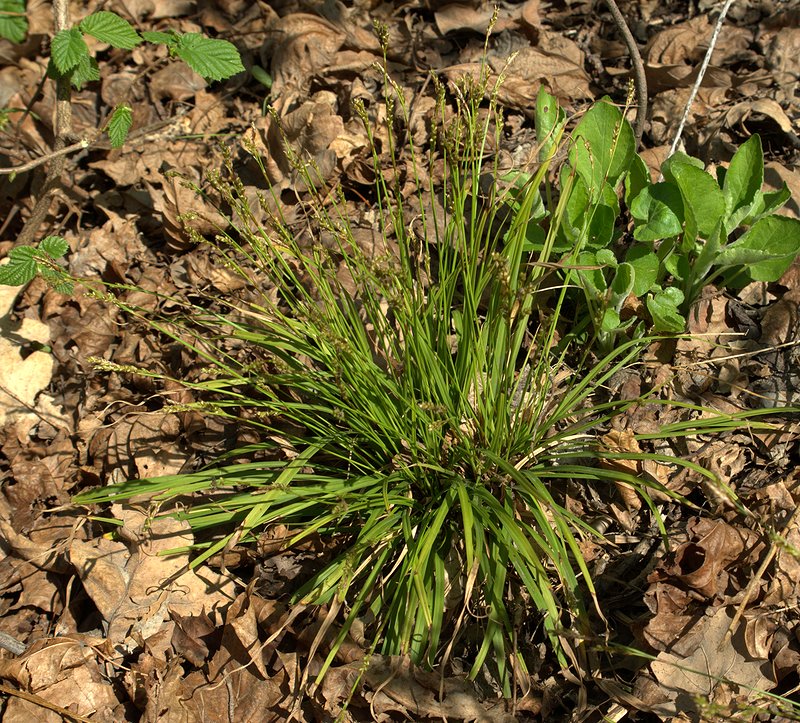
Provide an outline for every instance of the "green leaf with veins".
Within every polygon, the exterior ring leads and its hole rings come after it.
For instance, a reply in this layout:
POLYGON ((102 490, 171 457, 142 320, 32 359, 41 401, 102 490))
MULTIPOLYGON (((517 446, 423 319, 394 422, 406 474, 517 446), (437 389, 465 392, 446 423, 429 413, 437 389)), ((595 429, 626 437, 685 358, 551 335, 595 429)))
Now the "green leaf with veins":
POLYGON ((0 38, 5 38, 14 43, 22 43, 25 39, 28 29, 28 22, 25 16, 26 9, 24 0, 0 0, 0 38))
POLYGON ((674 182, 679 188, 683 199, 686 227, 686 232, 690 242, 694 242, 698 235, 707 239, 725 213, 725 199, 722 191, 714 178, 707 172, 698 168, 694 164, 684 163, 673 163, 670 168, 670 174, 674 182))
POLYGON ((108 123, 108 133, 112 148, 121 147, 125 141, 132 124, 132 109, 128 106, 123 104, 115 108, 108 123))
POLYGON ((658 292, 653 296, 647 299, 646 306, 653 319, 653 330, 657 332, 665 332, 680 333, 685 329, 685 318, 680 314, 679 309, 684 300, 684 295, 680 290, 674 287, 669 287, 658 292))
POLYGON ((682 197, 679 188, 672 183, 662 182, 645 187, 633 201, 630 207, 631 214, 638 223, 634 230, 634 238, 639 241, 657 241, 679 235, 683 230, 684 207, 682 197))
POLYGON ((654 251, 652 244, 636 244, 628 250, 625 260, 634 270, 634 284, 632 292, 636 297, 642 297, 655 285, 658 279, 660 263, 658 258, 654 251))
POLYGON ((81 57, 78 63, 69 73, 69 79, 71 84, 78 90, 82 88, 85 83, 100 80, 100 73, 98 64, 95 58, 87 55, 81 57))
POLYGON ((63 237, 57 236, 46 236, 40 243, 36 252, 43 252, 54 259, 63 256, 68 251, 69 247, 67 242, 63 237))
POLYGON ((190 33, 179 36, 174 52, 202 77, 213 80, 222 80, 245 70, 238 51, 235 46, 227 41, 218 39, 212 39, 197 33, 190 33))
POLYGON ((178 34, 173 31, 168 32, 154 31, 144 31, 140 34, 144 40, 148 42, 173 46, 177 44, 178 34))
POLYGON ((728 217, 732 216, 739 211, 745 211, 753 205, 761 191, 764 180, 764 166, 762 146, 759 134, 754 134, 736 151, 724 176, 722 187, 725 199, 728 217))
POLYGON ((0 284, 13 286, 17 286, 25 284, 32 280, 36 275, 38 271, 38 264, 35 257, 35 249, 32 247, 23 246, 12 248, 9 252, 8 257, 9 261, 0 267, 0 284))
POLYGON ((132 49, 142 42, 142 38, 132 25, 115 13, 106 11, 99 11, 86 17, 79 23, 79 27, 82 32, 95 38, 100 41, 121 49, 132 49))
POLYGON ((584 116, 573 133, 574 142, 570 148, 570 163, 586 182, 591 197, 597 198, 606 182, 613 188, 623 173, 627 172, 633 159, 636 143, 631 126, 623 117, 619 109, 608 100, 601 100, 593 105, 584 116))
POLYGON ((739 239, 723 248, 716 257, 715 265, 722 267, 742 266, 741 271, 727 279, 730 285, 740 288, 751 281, 773 282, 777 280, 789 267, 800 252, 800 220, 774 215, 760 219, 739 239))
POLYGON ((63 76, 78 65, 83 57, 89 57, 89 51, 81 32, 78 28, 70 28, 59 31, 53 38, 51 44, 51 56, 57 71, 63 76))

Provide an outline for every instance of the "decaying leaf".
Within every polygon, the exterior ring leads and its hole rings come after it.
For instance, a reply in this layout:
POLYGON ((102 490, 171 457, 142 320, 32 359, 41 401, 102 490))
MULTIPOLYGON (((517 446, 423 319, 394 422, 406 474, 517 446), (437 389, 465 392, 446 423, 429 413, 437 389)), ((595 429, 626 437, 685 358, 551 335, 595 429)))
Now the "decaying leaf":
POLYGON ((770 666, 766 659, 751 658, 744 640, 744 624, 739 625, 731 637, 726 634, 733 619, 733 610, 728 607, 719 607, 712 615, 702 618, 671 652, 661 652, 650 668, 663 689, 670 696, 675 712, 698 711, 698 697, 703 701, 724 707, 731 703, 735 695, 738 701, 748 699, 758 690, 769 691, 775 684, 770 666))

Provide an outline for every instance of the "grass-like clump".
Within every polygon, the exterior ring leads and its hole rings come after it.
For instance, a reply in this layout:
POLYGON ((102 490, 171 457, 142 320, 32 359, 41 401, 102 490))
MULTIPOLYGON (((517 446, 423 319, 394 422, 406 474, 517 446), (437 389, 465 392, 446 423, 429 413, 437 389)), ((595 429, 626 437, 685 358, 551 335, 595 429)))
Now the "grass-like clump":
MULTIPOLYGON (((209 541, 198 544, 197 565, 234 542, 252 540, 266 526, 280 523, 293 532, 290 547, 313 535, 325 538, 331 553, 293 598, 298 603, 326 604, 338 631, 320 675, 324 674, 356 619, 377 652, 410 655, 418 664, 440 665, 457 650, 470 650, 471 677, 487 668, 507 696, 534 653, 523 643, 542 630, 562 666, 578 662, 582 643, 603 618, 580 546, 581 538, 599 533, 564 506, 566 485, 623 482, 635 487, 652 507, 648 491, 658 483, 600 459, 680 461, 642 452, 609 451, 600 441, 612 418, 641 400, 613 401, 603 387, 614 374, 635 362, 648 340, 634 333, 590 353, 592 323, 575 324, 575 335, 565 330, 564 313, 574 314, 580 255, 591 238, 592 214, 579 230, 569 208, 579 159, 562 173, 559 192, 549 187, 553 159, 564 146, 565 117, 552 97, 540 93, 538 164, 532 172, 503 174, 486 146, 503 128, 495 90, 485 76, 456 83, 451 96, 439 85, 438 111, 428 150, 400 145, 394 131, 408 122, 406 98, 387 78, 386 95, 391 183, 373 142, 375 171, 374 208, 384 249, 376 255, 359 246, 342 190, 323 187, 312 164, 286 150, 307 190, 303 200, 311 241, 283 220, 267 189, 253 208, 230 153, 224 168, 208 177, 231 221, 216 243, 222 262, 246 281, 246 295, 185 307, 183 318, 149 322, 195 351, 208 365, 204 379, 183 382, 207 395, 195 408, 252 425, 260 432, 260 442, 226 455, 208 469, 151 480, 137 480, 80 494, 79 502, 96 503, 147 494, 162 501, 165 513, 179 515, 209 541), (420 218, 410 224, 398 182, 405 165, 416 176, 420 218), (435 188, 424 181, 435 164, 444 169, 444 183, 435 188), (167 500, 191 494, 191 507, 170 509, 167 500), (578 233, 569 253, 553 252, 578 233)), ((599 112, 618 120, 609 127, 608 147, 587 161, 600 184, 616 189, 624 180, 618 153, 630 154, 631 130, 617 109, 606 102, 599 112)), ((371 139, 374 131, 367 108, 355 105, 371 139)), ((265 171, 256 146, 243 141, 242 148, 265 171)), ((578 157, 589 149, 585 136, 577 138, 578 157)), ((589 193, 592 209, 609 202, 589 193)), ((689 424, 671 431, 688 435, 698 426, 689 424)), ((736 422, 709 419, 721 429, 736 422)))

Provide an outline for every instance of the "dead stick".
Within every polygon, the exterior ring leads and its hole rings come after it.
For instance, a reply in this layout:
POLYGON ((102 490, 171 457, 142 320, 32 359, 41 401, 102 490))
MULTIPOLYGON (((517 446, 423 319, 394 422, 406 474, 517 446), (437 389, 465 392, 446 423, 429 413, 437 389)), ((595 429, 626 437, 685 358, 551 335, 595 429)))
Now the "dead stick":
POLYGON ((0 632, 0 648, 4 649, 15 655, 21 655, 25 652, 27 648, 26 644, 7 634, 0 632))
POLYGON ((60 156, 64 156, 86 148, 90 145, 89 139, 82 139, 81 141, 65 147, 58 151, 54 151, 50 153, 28 162, 19 166, 13 167, 0 168, 0 175, 7 175, 29 171, 60 156))
MULTIPOLYGON (((17 239, 18 245, 30 245, 35 239, 39 228, 49 212, 53 195, 59 184, 64 165, 65 155, 59 153, 67 146, 67 139, 71 133, 72 120, 71 111, 71 92, 69 78, 60 75, 56 81, 56 97, 53 152, 53 158, 30 216, 24 225, 17 239)), ((54 0, 52 8, 54 20, 54 32, 56 33, 69 28, 69 15, 68 0, 54 0)))
POLYGON ((720 31, 727 13, 734 0, 726 0, 721 10, 720 15, 716 23, 710 40, 709 45, 696 80, 692 88, 677 131, 670 148, 668 157, 672 156, 676 150, 693 103, 701 85, 712 56, 717 40, 720 31))
POLYGON ((0 693, 17 697, 54 712, 61 716, 63 719, 77 721, 81 723, 93 723, 90 719, 68 710, 60 706, 54 704, 40 696, 16 689, 4 684, 0 684, 0 693))
MULTIPOLYGON (((729 625, 722 642, 728 641, 735 632, 735 628, 741 619, 745 611, 747 605, 754 593, 756 588, 760 583, 768 567, 777 554, 779 548, 777 543, 773 542, 761 564, 745 590, 744 595, 732 620, 729 625)), ((792 514, 783 528, 787 536, 791 533, 791 529, 796 523, 800 517, 800 507, 796 507, 792 514)))
POLYGON ((648 109, 648 95, 645 71, 641 55, 635 40, 615 0, 605 0, 617 28, 622 36, 629 53, 636 87, 637 107, 635 126, 635 134, 638 146, 641 142, 648 109))

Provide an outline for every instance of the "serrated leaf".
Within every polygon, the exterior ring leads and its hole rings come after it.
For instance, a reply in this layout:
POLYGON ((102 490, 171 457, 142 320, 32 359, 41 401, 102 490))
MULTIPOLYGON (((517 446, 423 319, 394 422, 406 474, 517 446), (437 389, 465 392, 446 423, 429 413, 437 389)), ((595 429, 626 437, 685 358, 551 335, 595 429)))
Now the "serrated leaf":
POLYGON ((179 37, 175 52, 183 60, 196 72, 208 80, 222 80, 244 71, 239 53, 235 46, 227 41, 209 38, 201 34, 195 33, 189 33, 179 37))
POLYGON ((0 0, 0 37, 5 38, 15 43, 22 43, 25 39, 28 29, 28 24, 25 14, 26 10, 24 0, 0 0))
POLYGON ((8 255, 9 261, 0 267, 0 284, 14 286, 19 286, 27 283, 33 279, 37 274, 39 267, 35 258, 35 248, 23 246, 11 249, 8 255))
POLYGON ((176 45, 178 37, 176 33, 172 32, 152 31, 142 31, 141 36, 145 41, 158 44, 176 45))
POLYGON ((47 236, 40 243, 37 250, 47 254, 54 259, 62 257, 68 251, 69 247, 67 242, 62 236, 47 236))
POLYGON ((71 295, 74 290, 74 282, 65 277, 64 273, 45 267, 38 269, 42 277, 47 283, 52 288, 58 293, 66 295, 71 295))
POLYGON ((70 82, 77 90, 81 89, 85 83, 95 81, 100 79, 99 67, 97 62, 94 57, 88 56, 82 56, 78 63, 69 74, 70 82))
POLYGON ((113 148, 117 148, 123 145, 126 139, 132 124, 132 109, 126 105, 119 105, 114 110, 108 123, 107 131, 113 148))
POLYGON ((51 44, 51 54, 56 70, 62 75, 67 73, 78 65, 82 57, 89 57, 89 51, 79 28, 69 28, 58 32, 53 38, 51 44))
POLYGON ((131 24, 115 13, 106 11, 99 11, 84 18, 79 25, 82 32, 114 47, 131 50, 143 40, 131 24))

